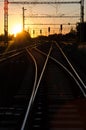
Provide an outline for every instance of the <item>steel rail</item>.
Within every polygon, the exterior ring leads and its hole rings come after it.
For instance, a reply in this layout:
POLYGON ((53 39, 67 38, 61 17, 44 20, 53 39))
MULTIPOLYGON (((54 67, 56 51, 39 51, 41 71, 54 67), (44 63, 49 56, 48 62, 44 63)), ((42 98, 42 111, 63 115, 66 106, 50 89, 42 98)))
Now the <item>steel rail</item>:
POLYGON ((52 46, 51 46, 47 55, 46 61, 45 62, 40 76, 36 87, 35 93, 33 99, 34 100, 38 89, 43 76, 46 66, 50 56, 52 50, 52 46))
MULTIPOLYGON (((51 56, 49 58, 51 59, 62 67, 74 80, 80 89, 84 97, 86 97, 86 94, 82 88, 80 84, 72 73, 60 62, 51 56)), ((38 50, 40 49, 34 48, 36 50, 40 53, 46 56, 48 55, 42 51, 38 50)))
POLYGON ((14 49, 10 51, 5 50, 5 52, 1 53, 0 56, 0 60, 4 58, 6 58, 5 54, 6 55, 9 55, 7 54, 14 55, 10 53, 16 53, 20 52, 24 50, 24 48, 21 49, 14 49))
MULTIPOLYGON (((21 130, 24 130, 25 129, 25 125, 27 120, 28 114, 29 116, 30 109, 33 103, 37 93, 39 86, 43 76, 47 63, 52 49, 52 47, 50 47, 50 49, 44 64, 42 71, 38 80, 37 84, 37 86, 35 82, 34 88, 32 92, 30 100, 28 106, 24 120, 23 124, 22 125, 21 130)), ((28 50, 27 51, 28 53, 28 50)))
POLYGON ((56 41, 53 41, 59 49, 66 60, 73 71, 81 83, 86 90, 86 86, 78 74, 77 71, 76 71, 71 63, 63 51, 56 41))
POLYGON ((14 54, 7 57, 2 58, 0 59, 0 63, 7 60, 17 56, 21 54, 22 52, 23 54, 23 51, 19 51, 21 52, 18 52, 14 54))
POLYGON ((3 56, 10 53, 16 52, 18 50, 14 49, 16 50, 6 51, 0 54, 0 56, 3 56))
POLYGON ((34 62, 35 68, 35 80, 34 81, 32 93, 30 99, 27 109, 25 115, 21 128, 21 130, 24 130, 28 116, 28 115, 30 111, 31 105, 32 107, 34 93, 36 88, 37 78, 37 64, 35 59, 28 49, 26 47, 26 51, 31 57, 34 62))
POLYGON ((0 54, 0 61, 2 61, 7 58, 11 57, 12 55, 16 55, 15 54, 20 52, 25 50, 25 49, 29 47, 29 48, 34 46, 35 45, 32 45, 18 49, 14 49, 9 51, 4 50, 6 51, 0 54), (6 56, 6 55, 11 55, 7 57, 6 56), (14 54, 12 54, 13 52, 14 54))

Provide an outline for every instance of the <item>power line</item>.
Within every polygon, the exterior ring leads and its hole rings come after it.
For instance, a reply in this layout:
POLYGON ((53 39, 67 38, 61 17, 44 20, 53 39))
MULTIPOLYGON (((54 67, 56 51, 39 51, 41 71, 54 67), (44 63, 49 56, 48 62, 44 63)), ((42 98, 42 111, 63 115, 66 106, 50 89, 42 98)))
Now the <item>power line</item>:
MULTIPOLYGON (((38 5, 43 4, 50 4, 54 5, 59 4, 80 4, 81 6, 81 13, 80 14, 81 22, 84 22, 84 0, 76 1, 60 1, 56 2, 55 0, 55 2, 51 2, 47 1, 48 2, 43 1, 45 2, 41 2, 35 1, 36 2, 28 1, 30 2, 26 1, 12 1, 4 0, 4 29, 5 33, 4 31, 6 39, 7 39, 8 35, 8 4, 18 4, 16 5, 20 4, 24 4, 22 5, 26 4, 30 4, 28 5, 33 4, 40 4, 38 5)), ((40 16, 40 18, 44 17, 48 18, 47 17, 51 18, 52 17, 54 18, 59 17, 59 16, 40 16)), ((72 18, 77 16, 65 16, 66 18, 68 17, 72 17, 72 18)), ((61 16, 60 17, 61 18, 63 18, 64 16, 61 16)), ((36 17, 37 19, 37 16, 36 17)))
POLYGON ((26 17, 31 18, 77 18, 81 16, 71 16, 63 15, 65 16, 61 15, 63 16, 58 16, 52 15, 54 16, 47 15, 49 16, 44 16, 40 15, 42 16, 39 16, 35 15, 37 16, 33 15, 33 17, 31 14, 30 16, 26 16, 26 17))
POLYGON ((29 1, 31 2, 23 1, 19 2, 21 1, 14 1, 10 2, 12 1, 8 2, 8 3, 13 4, 80 4, 82 2, 80 1, 61 1, 55 2, 57 1, 53 2, 48 2, 50 1, 44 2, 35 2, 29 1))
MULTIPOLYGON (((42 24, 44 23, 38 23, 36 24, 24 24, 27 25, 60 25, 62 24, 58 24, 46 23, 42 24)), ((64 23, 61 25, 76 25, 76 23, 67 23, 69 24, 64 23)))

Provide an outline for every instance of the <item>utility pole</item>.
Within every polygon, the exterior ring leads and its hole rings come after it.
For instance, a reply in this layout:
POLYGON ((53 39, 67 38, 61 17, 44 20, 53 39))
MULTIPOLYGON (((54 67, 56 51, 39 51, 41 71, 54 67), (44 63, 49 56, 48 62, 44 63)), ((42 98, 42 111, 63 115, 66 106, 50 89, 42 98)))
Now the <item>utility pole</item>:
POLYGON ((62 34, 63 26, 61 23, 60 28, 60 34, 62 34))
POLYGON ((25 10, 26 10, 23 6, 22 11, 23 9, 23 32, 25 29, 25 10))
POLYGON ((50 35, 50 32, 51 28, 49 26, 48 28, 48 35, 50 35))

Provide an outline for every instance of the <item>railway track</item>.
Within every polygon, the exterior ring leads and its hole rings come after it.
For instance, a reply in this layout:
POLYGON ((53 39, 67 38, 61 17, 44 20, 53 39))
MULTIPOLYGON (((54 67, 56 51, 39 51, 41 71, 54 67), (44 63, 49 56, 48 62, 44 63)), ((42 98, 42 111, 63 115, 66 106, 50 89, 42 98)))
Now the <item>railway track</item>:
MULTIPOLYGON (((23 62, 24 66, 19 63, 20 69, 21 67, 21 72, 19 76, 22 75, 22 70, 24 67, 23 74, 24 75, 26 76, 22 78, 24 84, 20 86, 11 98, 13 98, 12 99, 9 104, 7 103, 1 105, 0 108, 0 130, 28 130, 28 129, 32 130, 36 129, 38 130, 42 129, 53 130, 85 130, 86 128, 85 123, 85 116, 83 117, 84 113, 85 115, 86 113, 84 108, 84 112, 82 112, 82 107, 81 109, 79 105, 81 101, 85 103, 84 101, 85 99, 85 86, 82 87, 80 78, 77 79, 75 72, 73 72, 72 74, 73 68, 71 72, 69 68, 66 64, 67 60, 66 61, 64 56, 60 53, 56 47, 58 45, 53 46, 52 42, 50 45, 46 46, 44 44, 44 52, 43 50, 43 45, 41 48, 41 45, 38 47, 36 44, 37 50, 36 48, 25 48, 25 52, 23 54, 23 62), (42 48, 40 52, 38 49, 42 48), (26 68, 26 74, 24 74, 25 70, 26 68), (56 50, 52 50, 56 48, 56 50)), ((14 58, 9 62, 15 62, 14 58)), ((20 62, 22 58, 18 58, 18 62, 20 62)), ((18 84, 17 87, 19 86, 18 84)))
POLYGON ((35 69, 34 64, 30 56, 25 53, 25 51, 20 52, 22 53, 19 52, 15 54, 9 55, 9 57, 4 60, 3 61, 3 57, 1 60, 0 67, 0 130, 7 129, 20 129, 20 125, 22 120, 23 120, 24 112, 25 112, 28 101, 29 100, 33 85, 34 79, 34 71, 35 69))

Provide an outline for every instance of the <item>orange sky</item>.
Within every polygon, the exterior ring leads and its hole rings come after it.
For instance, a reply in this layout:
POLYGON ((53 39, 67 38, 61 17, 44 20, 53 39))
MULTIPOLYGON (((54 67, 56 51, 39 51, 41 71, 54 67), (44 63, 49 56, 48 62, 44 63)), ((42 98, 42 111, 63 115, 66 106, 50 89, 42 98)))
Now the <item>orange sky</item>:
MULTIPOLYGON (((9 8, 8 25, 9 28, 8 29, 9 33, 14 33, 12 32, 14 27, 15 26, 19 24, 22 26, 22 7, 24 6, 25 9, 28 9, 26 10, 25 11, 25 16, 34 15, 34 14, 37 15, 56 15, 60 16, 65 15, 80 15, 80 7, 79 3, 78 5, 71 5, 73 4, 66 5, 68 4, 62 5, 17 5, 9 4, 9 8)), ((41 23, 46 24, 50 23, 55 24, 63 24, 74 23, 79 22, 79 18, 49 18, 32 18, 26 17, 25 19, 25 23, 28 24, 37 24, 41 23)), ((32 33, 33 33, 33 29, 34 29, 36 34, 33 35, 39 34, 38 35, 40 34, 40 29, 42 29, 42 33, 46 35, 47 35, 48 31, 47 30, 48 26, 52 27, 51 28, 52 33, 59 32, 60 25, 52 25, 54 26, 48 25, 47 26, 45 25, 38 26, 36 25, 30 25, 26 26, 27 30, 29 27, 29 31, 32 33)), ((0 10, 3 10, 1 11, 0 12, 0 34, 3 33, 4 23, 4 17, 3 2, 0 2, 0 10)), ((68 31, 72 26, 73 28, 73 25, 69 25, 65 26, 64 24, 63 29, 63 33, 68 31)), ((46 1, 53 1, 51 0, 45 0, 46 1)), ((85 16, 85 21, 86 19, 86 14, 85 16)), ((15 0, 13 1, 18 1, 19 0, 15 0)), ((40 0, 40 1, 44 1, 44 0, 40 0)), ((12 1, 13 0, 10 0, 8 1, 12 1)), ((22 0, 20 1, 25 1, 23 0, 22 0)), ((32 1, 37 1, 35 0, 34 0, 32 1)), ((61 1, 59 0, 58 0, 56 1, 61 1)), ((1 1, 2 1, 4 0, 0 0, 1 1)), ((65 1, 67 0, 63 0, 65 1)), ((73 1, 75 0, 71 0, 73 1)), ((80 0, 76 0, 78 1, 80 0)), ((86 2, 85 5, 86 6, 86 2)), ((86 7, 84 8, 86 9, 86 7)))

